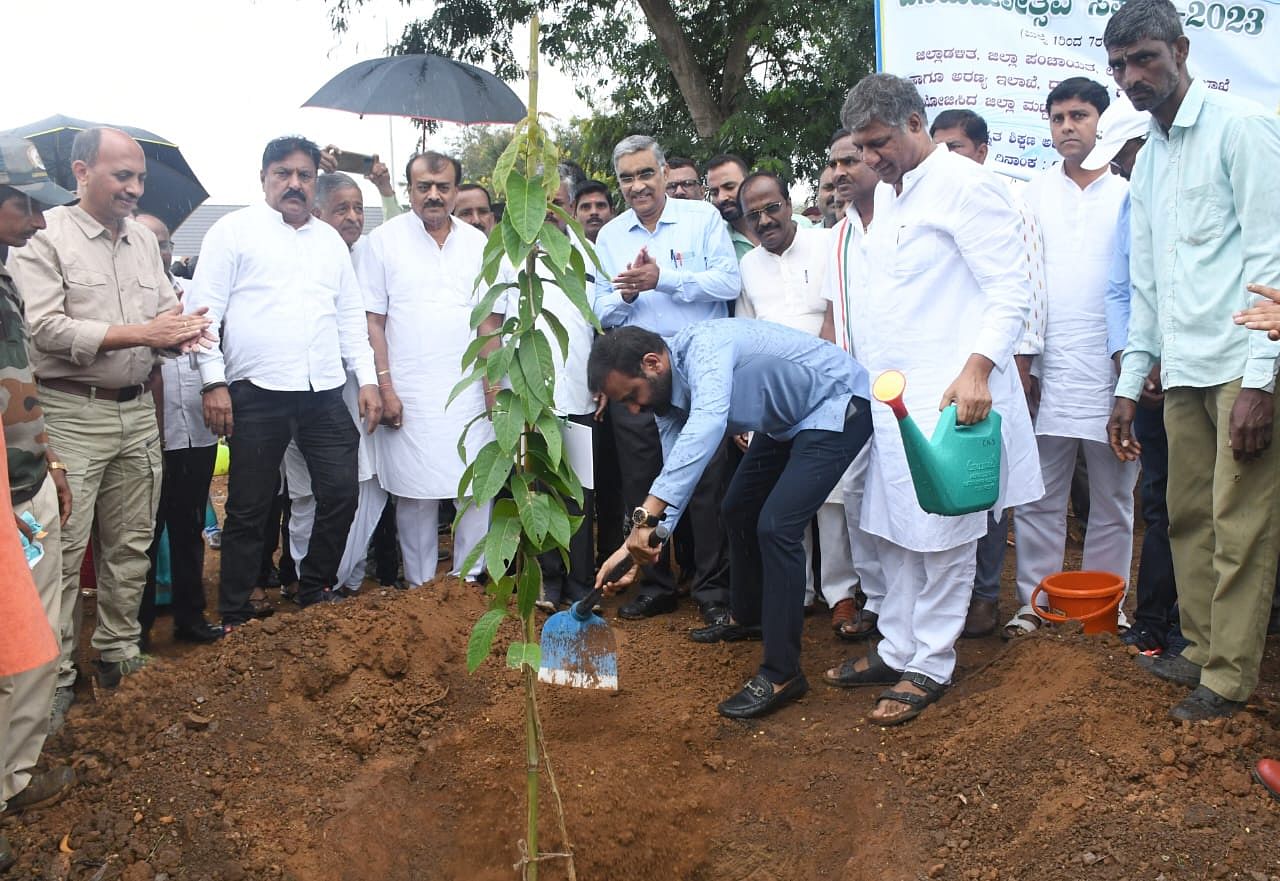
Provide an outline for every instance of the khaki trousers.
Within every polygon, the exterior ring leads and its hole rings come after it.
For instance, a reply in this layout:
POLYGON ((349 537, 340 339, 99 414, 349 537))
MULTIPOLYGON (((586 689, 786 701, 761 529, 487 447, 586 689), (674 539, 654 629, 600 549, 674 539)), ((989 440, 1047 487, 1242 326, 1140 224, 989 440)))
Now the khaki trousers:
MULTIPOLYGON (((4 809, 8 800, 23 790, 29 781, 47 736, 58 662, 56 658, 39 668, 12 676, 0 677, 0 812, 4 809)), ((16 515, 28 512, 49 532, 41 541, 45 554, 32 570, 32 576, 50 626, 57 635, 60 625, 60 610, 62 593, 61 536, 56 490, 51 479, 46 478, 41 488, 31 500, 13 507, 16 515)))
POLYGON ((69 686, 76 680, 72 658, 78 643, 80 617, 79 572, 91 531, 95 540, 95 561, 97 577, 97 625, 91 642, 104 661, 115 662, 138 656, 140 629, 138 614, 149 565, 148 550, 152 541, 162 477, 162 450, 152 397, 146 394, 123 403, 77 396, 41 386, 40 391, 51 446, 65 465, 73 499, 73 512, 64 529, 62 559, 63 590, 60 627, 61 647, 58 686, 69 686))
POLYGON ((1242 701, 1249 697, 1257 683, 1280 550, 1280 453, 1274 437, 1270 448, 1254 461, 1236 461, 1228 444, 1230 411, 1241 389, 1240 381, 1207 388, 1174 388, 1166 391, 1164 417, 1168 439, 1170 477, 1167 489, 1171 544, 1183 633, 1190 642, 1185 657, 1202 666, 1201 684, 1227 699, 1242 701))

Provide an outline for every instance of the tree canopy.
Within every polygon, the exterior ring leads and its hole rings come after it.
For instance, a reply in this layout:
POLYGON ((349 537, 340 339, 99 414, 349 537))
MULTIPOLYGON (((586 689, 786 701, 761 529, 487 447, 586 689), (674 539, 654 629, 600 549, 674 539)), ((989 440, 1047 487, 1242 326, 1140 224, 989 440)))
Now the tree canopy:
MULTIPOLYGON (((589 168, 607 168, 610 149, 623 135, 640 132, 655 136, 668 152, 703 160, 718 152, 737 152, 750 162, 794 177, 815 178, 847 89, 874 67, 874 30, 872 0, 706 0, 676 4, 669 0, 638 0, 635 4, 609 0, 437 0, 429 17, 409 23, 394 51, 401 53, 434 52, 486 67, 510 82, 524 76, 523 66, 513 52, 515 29, 540 8, 543 20, 542 52, 575 80, 584 99, 606 108, 587 120, 576 121, 584 154, 576 158, 589 168)), ((365 0, 329 0, 331 22, 341 31, 349 14, 365 0)))

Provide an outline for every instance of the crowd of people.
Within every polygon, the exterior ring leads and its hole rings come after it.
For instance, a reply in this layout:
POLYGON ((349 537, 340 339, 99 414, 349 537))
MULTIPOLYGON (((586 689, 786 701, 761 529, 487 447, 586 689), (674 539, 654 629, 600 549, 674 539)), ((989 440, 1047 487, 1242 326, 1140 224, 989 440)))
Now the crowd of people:
MULTIPOLYGON (((869 717, 883 726, 912 720, 948 690, 960 637, 1021 637, 1042 627, 1031 591, 1063 566, 1070 504, 1085 527, 1082 566, 1130 577, 1137 485, 1145 524, 1132 620, 1120 610, 1117 625, 1145 670, 1189 689, 1169 714, 1183 721, 1238 713, 1256 686, 1280 557, 1280 456, 1271 447, 1280 316, 1280 119, 1262 107, 1208 88, 1188 73, 1189 41, 1169 0, 1131 0, 1107 22, 1104 55, 1117 89, 1081 76, 1054 83, 1044 99, 1045 126, 1062 161, 1024 185, 986 169, 988 126, 974 111, 948 109, 930 120, 915 84, 894 74, 869 74, 849 91, 810 205, 793 205, 788 182, 729 153, 702 162, 667 156, 654 138, 632 134, 612 151, 613 182, 591 180, 565 161, 555 203, 578 220, 600 263, 587 262, 597 332, 552 285, 545 302, 568 330, 568 353, 555 353, 555 407, 567 419, 592 429, 595 475, 567 561, 544 559, 543 610, 629 587, 617 616, 637 620, 673 612, 686 594, 702 616, 694 642, 762 640, 760 669, 717 709, 739 719, 773 712, 809 689, 799 658, 804 617, 823 598, 836 637, 870 646, 822 676, 837 688, 881 687, 869 717), (1001 415, 1001 490, 992 510, 954 517, 920 508, 893 410, 870 402, 869 378, 894 368, 909 378, 903 401, 927 436, 948 405, 962 425, 1001 415), (1018 610, 1002 626, 996 603, 1012 522, 1018 610), (608 580, 629 558, 637 564, 621 582, 608 580)), ((72 150, 76 195, 52 184, 29 143, 0 139, 1 398, 13 507, 45 552, 31 570, 62 651, 58 662, 0 682, 0 809, 17 810, 59 797, 74 780, 66 767, 34 772, 46 734, 64 723, 80 671, 110 689, 145 665, 160 533, 170 544, 174 638, 209 643, 274 610, 261 591, 279 581, 302 608, 357 596, 370 562, 380 583, 415 589, 435 577, 464 466, 456 448, 465 426, 470 457, 493 436, 484 415, 498 389, 477 383, 448 402, 467 346, 486 238, 502 208, 451 156, 424 151, 405 166, 409 210, 402 210, 385 165, 372 170, 388 219, 365 237, 361 185, 335 168, 335 153, 299 136, 272 140, 261 158, 263 201, 223 217, 206 234, 192 280, 175 280, 163 222, 137 213, 147 167, 137 142, 113 128, 82 132, 72 150), (215 624, 206 618, 202 576, 206 507, 219 437, 231 450, 215 624), (77 670, 81 561, 92 543, 97 582, 96 659, 77 670)), ((450 574, 479 584, 485 566, 460 567, 486 535, 490 507, 469 505, 453 529, 450 574)), ((519 310, 500 301, 478 331, 495 332, 519 310)))

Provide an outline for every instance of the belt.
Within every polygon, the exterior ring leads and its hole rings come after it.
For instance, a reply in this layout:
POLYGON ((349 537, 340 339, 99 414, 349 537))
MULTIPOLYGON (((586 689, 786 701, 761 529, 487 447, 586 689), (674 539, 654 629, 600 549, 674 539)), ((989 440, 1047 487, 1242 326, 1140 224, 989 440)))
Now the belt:
POLYGON ((141 384, 128 386, 123 388, 112 388, 92 385, 65 378, 38 379, 39 385, 59 391, 87 398, 106 400, 117 402, 126 402, 137 398, 146 390, 146 386, 141 384))

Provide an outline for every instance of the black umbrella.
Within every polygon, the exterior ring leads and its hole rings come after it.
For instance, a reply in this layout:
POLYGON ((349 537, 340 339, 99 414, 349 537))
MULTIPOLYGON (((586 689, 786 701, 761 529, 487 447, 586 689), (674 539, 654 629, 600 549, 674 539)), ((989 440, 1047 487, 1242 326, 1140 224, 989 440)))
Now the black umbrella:
POLYGON ((472 65, 434 54, 417 54, 375 59, 357 63, 334 77, 302 105, 344 110, 361 114, 374 114, 438 120, 466 124, 495 123, 516 123, 527 115, 525 106, 508 85, 492 74, 472 65))
MULTIPOLYGON (((144 193, 139 202, 139 210, 159 217, 173 231, 209 197, 177 146, 154 133, 134 127, 112 125, 139 141, 147 160, 147 176, 144 193)), ((63 187, 75 191, 76 183, 71 170, 71 148, 75 135, 82 131, 102 124, 56 115, 12 130, 7 133, 27 138, 35 144, 51 176, 63 187)))

